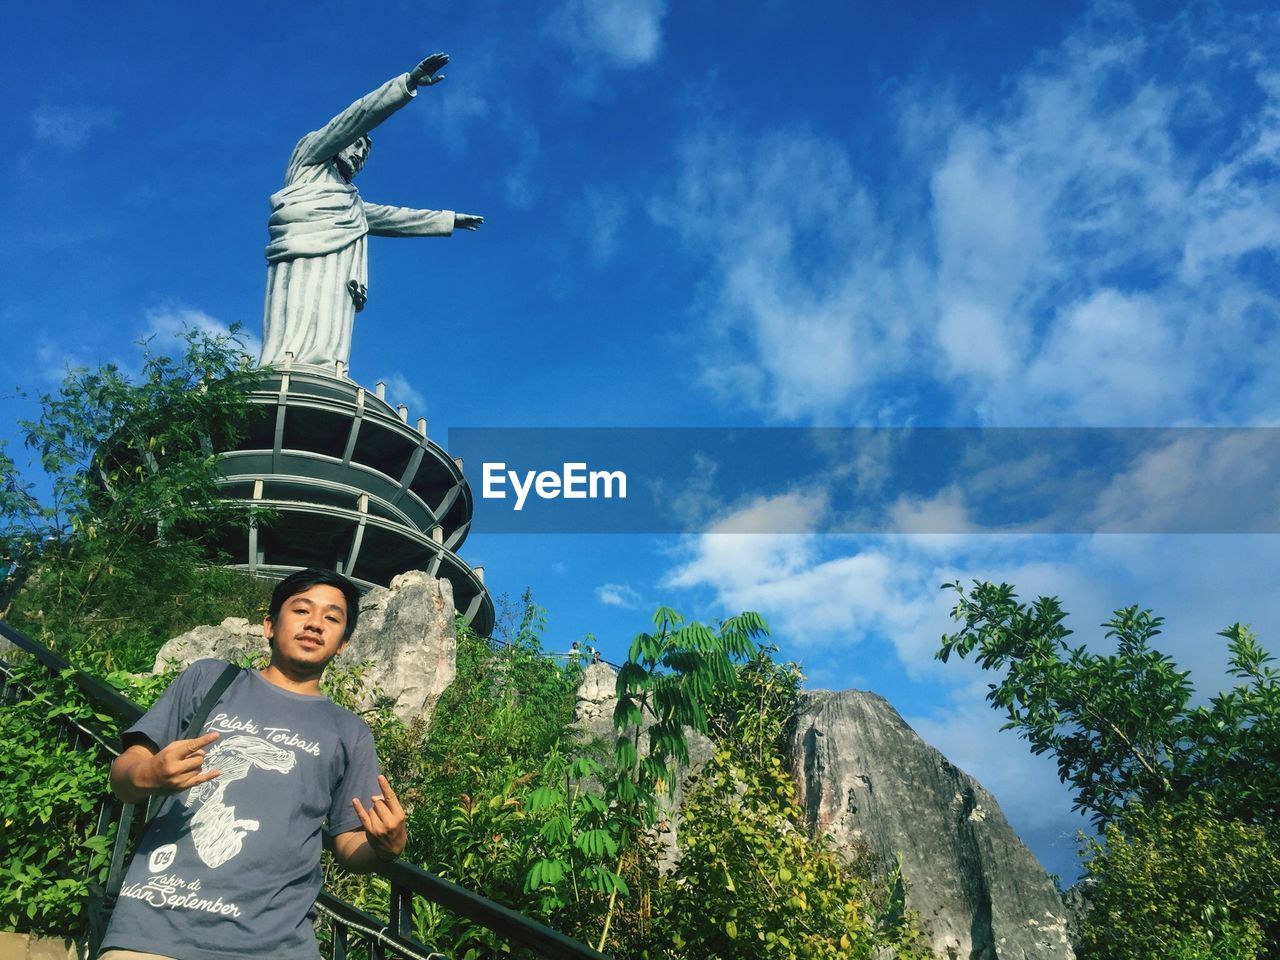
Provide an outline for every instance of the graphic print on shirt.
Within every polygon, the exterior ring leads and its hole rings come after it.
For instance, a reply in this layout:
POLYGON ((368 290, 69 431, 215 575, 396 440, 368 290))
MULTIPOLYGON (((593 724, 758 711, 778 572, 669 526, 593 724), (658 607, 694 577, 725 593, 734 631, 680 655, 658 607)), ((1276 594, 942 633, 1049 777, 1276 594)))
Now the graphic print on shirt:
POLYGON ((218 777, 190 789, 182 802, 188 807, 198 806, 191 820, 192 837, 199 857, 208 867, 216 869, 240 853, 245 833, 259 829, 259 821, 251 818, 238 819, 234 807, 224 801, 227 788, 256 770, 267 771, 286 775, 293 769, 296 759, 293 751, 279 747, 257 736, 239 734, 216 742, 204 759, 204 769, 217 769, 221 771, 218 777))

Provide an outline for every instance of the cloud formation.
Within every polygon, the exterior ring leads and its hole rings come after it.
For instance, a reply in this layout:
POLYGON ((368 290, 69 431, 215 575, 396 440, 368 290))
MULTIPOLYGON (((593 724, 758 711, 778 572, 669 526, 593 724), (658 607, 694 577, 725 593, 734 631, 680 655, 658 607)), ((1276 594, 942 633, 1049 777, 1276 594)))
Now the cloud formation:
POLYGON ((96 106, 82 106, 64 107, 45 105, 34 110, 31 115, 33 134, 36 140, 69 152, 79 149, 97 132, 112 130, 116 125, 116 112, 113 108, 96 106))
POLYGON ((900 147, 892 172, 860 170, 849 145, 829 133, 804 129, 756 129, 732 121, 688 135, 678 153, 674 202, 690 213, 681 235, 691 256, 708 263, 708 281, 690 314, 708 317, 703 381, 730 405, 745 402, 775 421, 901 423, 931 400, 945 423, 1139 425, 1270 421, 1279 397, 1271 366, 1280 348, 1280 304, 1269 281, 1280 253, 1280 80, 1268 51, 1280 17, 1217 19, 1193 10, 1167 23, 1137 23, 1119 5, 1097 9, 1057 47, 1042 53, 991 97, 959 97, 924 80, 908 81, 890 101, 900 147), (884 207, 888 192, 867 185, 889 176, 894 196, 923 197, 922 209, 884 207))
POLYGON ((548 21, 548 33, 582 62, 622 69, 640 67, 651 63, 658 55, 661 46, 662 28, 667 6, 666 0, 567 0, 557 8, 548 21))
MULTIPOLYGON (((140 339, 149 341, 153 351, 161 353, 179 351, 184 345, 184 333, 191 330, 214 337, 229 337, 233 335, 231 325, 219 320, 202 310, 179 304, 163 304, 146 309, 144 316, 144 331, 140 339)), ((261 339, 240 329, 234 336, 242 345, 241 350, 255 361, 261 352, 261 339)))
POLYGON ((642 599, 639 593, 629 586, 622 584, 607 583, 596 588, 595 593, 597 600, 602 604, 631 610, 638 609, 642 606, 642 599))

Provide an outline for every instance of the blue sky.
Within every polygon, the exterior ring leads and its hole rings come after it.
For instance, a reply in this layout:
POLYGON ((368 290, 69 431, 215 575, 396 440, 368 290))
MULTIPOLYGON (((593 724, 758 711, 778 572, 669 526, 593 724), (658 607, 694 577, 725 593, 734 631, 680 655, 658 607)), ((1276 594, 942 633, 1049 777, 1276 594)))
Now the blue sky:
MULTIPOLYGON (((381 380, 442 441, 454 427, 985 426, 1275 426, 1277 413, 1280 97, 1279 18, 1268 4, 986 3, 978 13, 939 3, 728 4, 709 0, 556 0, 538 4, 387 3, 357 15, 351 4, 28 5, 13 16, 1 64, 10 191, 4 197, 0 437, 33 408, 15 392, 50 390, 68 364, 136 363, 138 337, 169 337, 184 323, 260 331, 267 204, 295 141, 353 100, 437 49, 452 54, 446 79, 381 127, 359 189, 371 201, 482 213, 484 228, 445 240, 372 240, 370 302, 357 324, 350 370, 362 384, 381 380)), ((818 476, 790 486, 772 481, 722 509, 702 536, 474 534, 462 552, 499 594, 532 590, 549 611, 553 646, 592 632, 615 659, 659 601, 705 619, 757 608, 816 687, 866 687, 885 694, 925 737, 987 785, 1050 870, 1073 873, 1070 805, 1047 760, 1031 758, 982 701, 986 680, 968 666, 931 661, 948 616, 942 581, 986 577, 1061 596, 1083 641, 1116 605, 1143 602, 1167 617, 1167 645, 1208 690, 1222 682, 1223 651, 1214 633, 1236 619, 1251 622, 1274 651, 1280 620, 1274 583, 1280 549, 1270 536, 728 535, 744 517, 779 517, 780 529, 821 529, 832 491, 818 476)), ((1126 479, 1157 512, 1199 478, 1249 470, 1249 450, 1173 445, 1126 479)), ((963 530, 969 504, 964 484, 903 506, 919 530, 963 530)))

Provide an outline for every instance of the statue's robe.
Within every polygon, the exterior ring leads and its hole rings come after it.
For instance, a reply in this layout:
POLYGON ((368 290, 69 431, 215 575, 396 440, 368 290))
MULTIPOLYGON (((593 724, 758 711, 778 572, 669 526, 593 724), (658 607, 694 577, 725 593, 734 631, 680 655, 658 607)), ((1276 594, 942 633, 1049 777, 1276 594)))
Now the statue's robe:
POLYGON ((403 74, 356 102, 319 130, 306 134, 296 145, 287 168, 285 188, 270 197, 269 241, 266 251, 268 274, 264 312, 262 365, 284 363, 286 353, 293 353, 293 363, 335 368, 336 360, 348 364, 355 313, 364 305, 355 303, 348 283, 355 280, 362 292, 367 290, 367 236, 446 236, 453 232, 455 212, 394 207, 363 202, 354 185, 342 177, 334 157, 411 100, 416 93, 407 86, 408 74, 403 74))

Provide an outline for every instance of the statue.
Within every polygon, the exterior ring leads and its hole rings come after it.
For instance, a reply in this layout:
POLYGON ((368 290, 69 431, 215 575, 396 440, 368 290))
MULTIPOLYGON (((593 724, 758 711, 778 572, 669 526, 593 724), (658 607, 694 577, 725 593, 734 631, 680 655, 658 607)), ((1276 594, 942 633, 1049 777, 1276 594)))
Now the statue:
POLYGON ((385 236, 449 236, 455 228, 476 230, 484 218, 455 212, 395 207, 363 202, 352 181, 368 159, 371 141, 367 133, 416 96, 416 87, 434 85, 445 77, 437 73, 450 59, 440 52, 351 105, 321 129, 305 135, 297 144, 288 163, 285 187, 270 198, 268 273, 264 312, 262 365, 283 363, 290 352, 294 363, 326 367, 333 372, 338 361, 348 363, 355 314, 363 309, 368 295, 366 235, 385 236))

